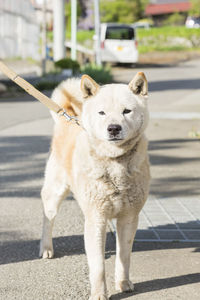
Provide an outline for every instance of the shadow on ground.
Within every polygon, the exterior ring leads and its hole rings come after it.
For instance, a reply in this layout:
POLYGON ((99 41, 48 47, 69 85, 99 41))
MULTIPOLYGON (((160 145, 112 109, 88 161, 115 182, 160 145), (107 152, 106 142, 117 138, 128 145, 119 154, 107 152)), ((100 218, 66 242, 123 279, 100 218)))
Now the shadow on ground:
POLYGON ((135 68, 145 69, 148 68, 172 68, 176 66, 177 64, 158 63, 142 63, 138 62, 140 63, 112 63, 111 66, 112 68, 117 69, 115 68, 121 69, 119 68, 130 70, 132 71, 134 67, 135 68))
MULTIPOLYGON (((0 142, 0 162, 1 166, 0 187, 0 197, 40 197, 40 187, 33 182, 43 179, 45 166, 50 146, 50 138, 45 136, 12 136, 10 137, 1 137, 0 142), (34 183, 25 187, 23 186, 23 182, 27 182, 29 180, 34 183)), ((175 155, 167 156, 165 150, 180 149, 186 146, 191 149, 195 146, 199 146, 199 140, 191 139, 164 139, 162 140, 150 141, 149 148, 151 166, 164 166, 172 168, 182 168, 181 176, 176 176, 173 172, 167 176, 153 181, 152 179, 151 194, 160 197, 196 195, 200 195, 200 191, 199 178, 198 174, 191 176, 191 174, 184 173, 184 166, 191 164, 195 166, 200 165, 200 156, 195 156, 191 157, 191 154, 187 156, 187 151, 184 152, 185 156, 180 152, 181 156, 175 155), (163 155, 162 152, 157 153, 158 150, 163 150, 163 155)))
MULTIPOLYGON (((162 174, 155 179, 153 176, 151 184, 150 194, 158 197, 193 196, 200 196, 199 174, 200 175, 199 169, 200 165, 200 155, 198 155, 198 149, 200 149, 200 141, 196 139, 191 139, 164 139, 160 140, 150 141, 149 145, 149 149, 150 161, 151 165, 156 167, 159 166, 162 174)), ((159 172, 155 169, 157 174, 159 172)))
MULTIPOLYGON (((11 103, 14 102, 14 103, 21 102, 36 102, 37 100, 32 96, 31 96, 28 94, 21 88, 11 82, 11 85, 14 85, 14 88, 9 90, 9 91, 5 93, 0 96, 0 102, 4 103, 4 102, 8 103, 7 102, 11 103)), ((43 91, 41 92, 49 97, 51 96, 52 91, 43 91)), ((1 83, 1 79, 0 81, 1 83)))
POLYGON ((155 140, 151 140, 149 143, 149 150, 151 151, 155 150, 159 150, 176 149, 181 148, 183 143, 187 143, 191 145, 191 149, 193 146, 193 144, 199 144, 200 142, 200 141, 196 139, 193 139, 189 138, 185 139, 181 138, 183 139, 169 139, 155 140))
MULTIPOLYGON (((17 262, 34 260, 38 259, 39 247, 39 240, 26 240, 21 238, 21 232, 17 233, 16 231, 14 232, 1 232, 0 237, 1 238, 0 249, 1 256, 0 257, 0 265, 12 263, 17 263, 17 262)), ((53 239, 54 248, 55 252, 55 259, 57 259, 65 256, 69 256, 85 254, 84 245, 84 240, 83 235, 75 235, 71 236, 67 236, 57 237, 53 239)), ((133 251, 153 251, 164 249, 172 249, 191 248, 195 248, 194 252, 200 252, 200 243, 194 242, 195 243, 181 242, 142 242, 136 241, 133 247, 133 251)), ((116 246, 115 238, 112 232, 107 232, 106 250, 105 257, 106 259, 115 254, 116 246)), ((187 227, 187 223, 183 223, 180 225, 187 227)), ((169 224, 165 227, 168 228, 169 224)), ((162 226, 164 230, 165 226, 162 226)), ((156 231, 157 227, 154 227, 156 231)), ((160 226, 157 228, 160 229, 160 226)))
POLYGON ((134 292, 128 293, 119 293, 114 295, 110 297, 110 300, 115 300, 126 299, 133 296, 138 294, 142 294, 150 292, 155 291, 172 288, 175 287, 180 286, 197 283, 200 282, 200 273, 191 273, 193 274, 189 274, 178 276, 160 279, 156 279, 138 283, 135 284, 135 288, 134 292))
MULTIPOLYGON (((163 91, 176 90, 193 90, 200 89, 200 79, 182 79, 178 80, 173 79, 173 80, 150 81, 148 82, 148 86, 149 92, 163 91)), ((120 76, 120 80, 115 80, 116 83, 122 83, 127 84, 127 82, 121 82, 121 78, 120 76)), ((168 65, 164 65, 162 66, 158 65, 157 67, 165 67, 169 68, 169 66, 168 65)), ((154 64, 153 67, 155 67, 154 64)), ((147 67, 146 65, 145 68, 147 67)), ((148 66, 151 67, 153 66, 148 66)))
POLYGON ((1 137, 0 142, 0 169, 1 173, 0 180, 0 197, 8 198, 9 197, 40 197, 40 191, 41 187, 37 185, 43 178, 44 174, 45 166, 49 151, 50 145, 50 138, 45 136, 13 136, 9 137, 1 137))
POLYGON ((173 90, 189 90, 200 89, 200 79, 182 79, 180 80, 173 80, 161 81, 149 82, 149 91, 152 92, 158 91, 173 90))

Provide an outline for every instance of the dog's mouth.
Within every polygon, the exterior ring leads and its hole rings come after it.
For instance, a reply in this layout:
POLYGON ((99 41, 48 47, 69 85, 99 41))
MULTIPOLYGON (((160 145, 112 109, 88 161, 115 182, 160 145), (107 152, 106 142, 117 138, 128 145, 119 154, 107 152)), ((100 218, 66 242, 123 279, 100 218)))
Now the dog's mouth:
POLYGON ((121 138, 109 138, 108 141, 120 141, 124 139, 121 138))

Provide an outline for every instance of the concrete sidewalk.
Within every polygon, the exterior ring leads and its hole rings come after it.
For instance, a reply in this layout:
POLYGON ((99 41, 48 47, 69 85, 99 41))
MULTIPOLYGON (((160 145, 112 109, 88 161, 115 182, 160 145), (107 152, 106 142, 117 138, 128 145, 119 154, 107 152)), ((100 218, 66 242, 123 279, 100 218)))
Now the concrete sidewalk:
POLYGON ((139 241, 151 240, 158 241, 177 241, 200 242, 200 149, 200 140, 189 138, 189 132, 193 129, 200 128, 200 120, 182 120, 152 119, 147 133, 150 141, 149 148, 150 159, 152 166, 151 170, 152 178, 150 193, 150 199, 146 204, 141 214, 139 228, 136 238, 139 241))
MULTIPOLYGON (((1 208, 1 225, 0 262, 1 266, 0 299, 61 299, 73 300, 88 299, 89 289, 88 272, 83 240, 83 216, 76 202, 71 197, 64 201, 56 221, 54 232, 55 259, 48 261, 38 260, 38 251, 42 220, 42 207, 39 192, 42 184, 44 168, 50 142, 50 134, 52 127, 52 121, 48 117, 38 121, 33 121, 13 127, 1 130, 1 168, 3 176, 1 180, 0 202, 1 208)), ((118 294, 114 289, 115 238, 109 233, 107 239, 106 261, 108 289, 112 299, 155 299, 179 299, 183 300, 194 299, 199 299, 200 281, 200 262, 199 258, 200 242, 193 242, 199 239, 199 184, 196 179, 195 168, 199 169, 199 141, 183 138, 177 131, 176 141, 179 145, 178 150, 184 157, 186 149, 190 149, 191 162, 180 163, 176 158, 171 164, 168 160, 172 156, 177 157, 177 147, 171 148, 170 142, 165 150, 165 142, 156 143, 150 135, 150 153, 152 164, 152 183, 150 199, 146 204, 141 215, 139 228, 131 259, 131 278, 135 283, 135 292, 131 294, 118 294), (165 170, 166 159, 171 166, 165 170), (187 184, 186 180, 189 176, 193 176, 187 184), (166 182, 164 185, 160 184, 164 178, 166 182), (173 183, 175 172, 178 176, 173 183), (159 151, 161 159, 154 151, 159 151), (161 175, 153 176, 159 171, 161 175), (176 194, 181 196, 171 196, 176 194), (193 240, 192 244, 189 240, 193 240)), ((193 125, 190 123, 180 122, 179 126, 183 129, 193 125)), ((149 129, 151 133, 155 121, 151 121, 149 129)), ((163 135, 156 133, 157 139, 163 140, 163 135)), ((164 125, 165 120, 156 120, 160 125, 164 125)), ((174 126, 173 121, 170 126, 174 126)), ((167 128, 165 132, 166 138, 167 128)))
MULTIPOLYGON (((0 102, 0 208, 0 299, 44 300, 49 299, 62 300, 87 300, 89 296, 89 284, 87 262, 84 249, 83 234, 83 216, 76 202, 72 197, 65 200, 62 205, 55 224, 54 233, 55 258, 51 260, 44 260, 38 259, 38 252, 42 223, 42 207, 40 197, 40 190, 42 185, 44 169, 49 149, 53 122, 45 108, 28 96, 0 102)), ((163 91, 159 83, 160 92, 154 91, 152 97, 155 101, 150 102, 150 113, 159 112, 159 117, 154 115, 147 130, 147 135, 150 141, 149 146, 152 180, 149 199, 141 214, 139 228, 131 257, 130 279, 135 283, 135 292, 131 294, 116 293, 114 287, 115 240, 112 234, 108 232, 106 251, 106 274, 109 294, 113 300, 125 299, 150 300, 199 299, 200 287, 200 228, 199 224, 200 208, 200 141, 189 137, 189 131, 200 129, 200 119, 169 118, 164 112, 185 112, 189 113, 200 112, 199 103, 198 89, 189 91, 187 97, 191 96, 191 105, 183 96, 184 92, 180 91, 182 96, 178 99, 176 90, 172 91, 179 102, 167 106, 169 90, 163 91), (158 102, 160 96, 163 102, 158 102)))
MULTIPOLYGON (((20 60, 22 59, 17 60, 7 59, 9 60, 4 60, 4 61, 8 67, 9 67, 13 70, 19 75, 21 76, 30 77, 41 76, 42 72, 41 69, 41 65, 40 67, 39 63, 28 61, 30 60, 20 60)), ((7 78, 0 70, 0 80, 4 80, 5 78, 7 81, 7 78)))

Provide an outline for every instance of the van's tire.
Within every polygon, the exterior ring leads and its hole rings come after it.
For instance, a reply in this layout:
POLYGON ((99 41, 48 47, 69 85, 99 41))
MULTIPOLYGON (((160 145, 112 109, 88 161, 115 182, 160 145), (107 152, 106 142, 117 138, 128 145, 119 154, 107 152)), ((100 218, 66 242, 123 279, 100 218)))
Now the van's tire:
POLYGON ((136 68, 137 64, 135 63, 118 63, 116 64, 118 67, 131 68, 136 68))

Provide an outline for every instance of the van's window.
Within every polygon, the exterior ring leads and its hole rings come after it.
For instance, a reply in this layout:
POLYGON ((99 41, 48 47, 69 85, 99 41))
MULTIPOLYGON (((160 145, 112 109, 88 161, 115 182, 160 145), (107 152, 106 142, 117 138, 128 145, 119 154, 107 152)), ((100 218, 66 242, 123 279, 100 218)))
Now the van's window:
POLYGON ((111 39, 126 40, 130 40, 134 39, 134 29, 130 27, 118 27, 120 26, 114 27, 114 26, 112 27, 107 27, 106 34, 106 39, 111 39))

